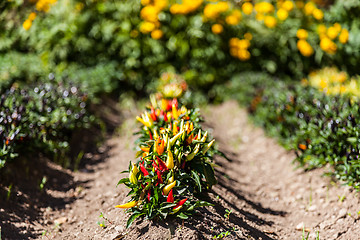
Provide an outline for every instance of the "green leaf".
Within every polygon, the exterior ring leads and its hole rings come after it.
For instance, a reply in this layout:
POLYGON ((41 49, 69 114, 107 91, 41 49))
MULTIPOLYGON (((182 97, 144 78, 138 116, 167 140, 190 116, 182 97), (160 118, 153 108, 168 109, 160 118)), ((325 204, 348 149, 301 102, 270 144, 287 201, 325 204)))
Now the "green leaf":
POLYGON ((191 172, 193 177, 192 179, 195 181, 199 189, 199 193, 200 192, 202 191, 201 184, 199 176, 196 172, 192 170, 191 172))
POLYGON ((126 227, 127 228, 129 228, 135 219, 140 216, 145 214, 146 213, 136 212, 130 216, 127 222, 126 227))
POLYGON ((210 164, 205 163, 203 167, 204 167, 204 171, 205 177, 207 182, 209 183, 210 187, 216 184, 217 182, 216 178, 215 177, 214 171, 210 164))
POLYGON ((160 205, 161 207, 160 208, 161 210, 169 208, 176 206, 176 204, 174 203, 170 203, 164 202, 166 203, 160 203, 162 204, 160 205), (162 206, 161 205, 165 205, 166 206, 162 206))
POLYGON ((120 182, 117 183, 117 187, 120 183, 121 184, 128 182, 129 182, 129 178, 124 178, 118 181, 120 182))
POLYGON ((355 137, 351 137, 347 138, 347 141, 351 143, 355 143, 357 140, 357 138, 355 137))
POLYGON ((179 217, 181 219, 188 219, 188 216, 182 212, 181 212, 176 216, 179 217))

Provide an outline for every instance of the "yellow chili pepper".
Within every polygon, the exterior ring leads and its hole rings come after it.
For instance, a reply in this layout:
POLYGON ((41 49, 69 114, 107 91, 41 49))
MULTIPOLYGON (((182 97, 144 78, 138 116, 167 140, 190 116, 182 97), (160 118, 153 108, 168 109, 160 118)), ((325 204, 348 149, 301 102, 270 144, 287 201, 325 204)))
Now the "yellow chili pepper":
POLYGON ((173 146, 175 142, 184 132, 185 131, 180 131, 180 132, 171 138, 168 145, 168 150, 173 146))
POLYGON ((179 122, 175 121, 174 120, 173 127, 173 134, 177 135, 176 134, 178 133, 177 124, 179 122))
POLYGON ((174 175, 172 175, 168 180, 168 182, 166 183, 170 184, 174 182, 174 175))
POLYGON ((201 142, 205 142, 208 134, 208 132, 206 131, 200 141, 201 142))
POLYGON ((212 141, 205 145, 202 149, 202 153, 204 154, 208 151, 215 141, 215 139, 212 140, 212 141))
POLYGON ((175 187, 176 183, 176 179, 175 181, 167 185, 163 188, 163 193, 164 195, 168 195, 168 194, 173 187, 175 187))
POLYGON ((200 141, 201 139, 201 129, 199 129, 198 136, 197 134, 196 140, 200 141))
POLYGON ((200 145, 198 142, 194 148, 194 150, 186 157, 186 161, 191 161, 199 151, 200 149, 200 145))
POLYGON ((132 169, 130 173, 129 174, 129 179, 131 183, 136 184, 138 181, 136 177, 136 176, 139 171, 139 170, 135 164, 133 162, 132 164, 132 169))
POLYGON ((129 202, 125 204, 120 205, 116 205, 115 208, 131 208, 137 205, 138 201, 132 201, 130 202, 129 202))
POLYGON ((154 129, 153 135, 154 139, 156 139, 160 136, 159 135, 157 131, 157 129, 154 129))
POLYGON ((179 115, 178 110, 177 111, 176 107, 174 103, 172 106, 172 114, 174 119, 178 119, 179 115))
POLYGON ((173 156, 172 152, 168 149, 167 151, 168 155, 167 158, 166 165, 168 169, 173 169, 174 167, 174 163, 173 156))

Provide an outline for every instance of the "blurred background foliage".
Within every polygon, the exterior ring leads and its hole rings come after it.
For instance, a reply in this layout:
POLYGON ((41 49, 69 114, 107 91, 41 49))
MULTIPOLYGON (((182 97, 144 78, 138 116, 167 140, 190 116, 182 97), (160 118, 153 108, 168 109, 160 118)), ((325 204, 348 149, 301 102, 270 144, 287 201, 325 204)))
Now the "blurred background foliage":
MULTIPOLYGON (((323 155, 322 162, 313 162, 304 157, 299 158, 302 165, 321 166, 330 161, 327 157, 333 154, 339 158, 340 167, 345 167, 343 158, 359 152, 356 142, 348 142, 359 133, 351 129, 340 137, 344 144, 338 148, 323 147, 327 142, 336 140, 325 137, 321 140, 307 132, 322 147, 312 152, 306 140, 300 137, 311 122, 314 133, 323 129, 326 118, 337 119, 346 119, 349 115, 348 111, 359 111, 355 106, 358 98, 360 50, 360 4, 358 0, 337 1, 315 0, 258 1, 148 0, 5 0, 0 2, 0 88, 2 100, 0 105, 1 163, 16 156, 22 149, 21 139, 35 139, 34 143, 41 143, 43 151, 54 152, 58 144, 66 149, 73 130, 87 127, 95 121, 89 106, 94 103, 101 103, 103 96, 119 97, 124 93, 134 96, 146 96, 156 88, 160 75, 165 72, 176 72, 181 74, 194 94, 186 98, 194 102, 221 101, 230 94, 249 109, 270 133, 278 134, 286 146, 312 156, 323 155), (296 105, 302 112, 311 111, 310 118, 316 123, 299 118, 299 110, 286 110, 288 98, 283 94, 288 93, 305 100, 296 105), (329 65, 345 72, 346 79, 334 83, 331 76, 326 75, 329 65), (324 113, 325 106, 334 106, 333 117, 324 113), (311 102, 316 97, 322 103, 321 108, 311 102), (29 121, 41 123, 29 130, 29 121), (336 103, 346 108, 345 112, 335 107, 336 103), (15 121, 12 117, 21 113, 22 118, 15 121), (58 96, 60 100, 52 99, 51 94, 58 96), (42 102, 42 106, 37 106, 38 101, 42 102), (317 72, 322 67, 325 71, 317 72), (272 115, 275 106, 276 112, 272 115)), ((349 181, 344 170, 339 171, 349 181)), ((356 170, 352 178, 356 182, 356 170)))
POLYGON ((17 79, 30 82, 50 72, 55 73, 57 77, 72 76, 73 80, 88 87, 87 92, 91 94, 127 91, 151 92, 153 87, 152 83, 158 78, 161 72, 171 70, 183 73, 189 84, 194 88, 208 94, 210 98, 214 97, 213 86, 226 82, 234 73, 246 70, 265 71, 273 75, 288 77, 298 80, 307 75, 311 70, 328 65, 335 65, 351 74, 359 73, 358 65, 360 51, 359 20, 355 17, 360 5, 357 0, 339 1, 320 9, 312 1, 277 1, 270 7, 259 1, 225 2, 216 3, 199 1, 169 2, 165 0, 143 1, 130 0, 120 1, 84 0, 44 0, 38 1, 8 0, 2 2, 0 19, 1 25, 0 52, 7 61, 1 61, 1 85, 8 86, 17 79), (321 35, 318 31, 320 24, 329 30, 336 22, 340 28, 330 40, 336 44, 334 53, 329 53, 320 47, 321 35), (247 33, 249 43, 239 43, 237 47, 244 48, 242 60, 237 54, 231 54, 231 39, 244 40, 247 33), (310 43, 299 46, 297 34, 298 29, 304 29, 306 33, 305 41, 310 43), (342 29, 350 30, 348 41, 341 43, 339 35, 342 29), (38 5, 41 1, 50 2, 48 11, 38 11, 38 5), (225 8, 217 12, 207 6, 226 2, 225 8), (10 61, 25 63, 12 68, 8 71, 10 61), (253 8, 251 12, 243 5, 250 4, 253 8), (303 54, 300 48, 307 50, 313 54, 303 54), (25 22, 33 18, 29 27, 25 26, 25 22), (213 32, 215 24, 221 32, 213 32), (35 13, 35 19, 30 13, 35 13), (315 14, 314 9, 320 11, 315 14))

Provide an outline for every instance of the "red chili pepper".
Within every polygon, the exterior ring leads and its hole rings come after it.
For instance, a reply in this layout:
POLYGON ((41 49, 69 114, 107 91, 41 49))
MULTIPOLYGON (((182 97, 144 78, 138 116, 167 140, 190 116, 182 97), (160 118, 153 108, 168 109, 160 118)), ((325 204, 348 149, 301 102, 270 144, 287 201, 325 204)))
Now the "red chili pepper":
POLYGON ((187 200, 187 198, 181 200, 176 204, 177 205, 172 208, 175 209, 183 205, 187 200))
POLYGON ((185 167, 185 165, 186 161, 184 159, 181 165, 181 169, 184 169, 185 167))
POLYGON ((167 197, 167 202, 173 203, 174 201, 173 193, 173 189, 171 189, 167 197))
POLYGON ((160 113, 163 117, 165 122, 169 121, 168 120, 167 115, 164 111, 165 110, 161 110, 161 113, 160 113))
POLYGON ((163 172, 167 170, 168 170, 168 169, 165 163, 157 156, 156 155, 158 162, 160 171, 163 172))
POLYGON ((151 131, 150 130, 148 131, 149 133, 150 140, 153 140, 153 137, 151 131))
POLYGON ((163 184, 163 179, 162 179, 160 171, 156 171, 156 173, 158 177, 157 183, 161 184, 162 182, 163 184))
POLYGON ((151 190, 149 189, 147 194, 147 198, 150 203, 151 191, 151 190))
POLYGON ((150 115, 153 121, 157 121, 157 118, 154 107, 151 107, 151 114, 150 115))
POLYGON ((172 101, 170 100, 168 100, 167 110, 166 108, 167 112, 168 111, 172 110, 172 101))
POLYGON ((139 163, 139 164, 141 171, 145 177, 146 176, 150 174, 148 172, 142 163, 139 163))

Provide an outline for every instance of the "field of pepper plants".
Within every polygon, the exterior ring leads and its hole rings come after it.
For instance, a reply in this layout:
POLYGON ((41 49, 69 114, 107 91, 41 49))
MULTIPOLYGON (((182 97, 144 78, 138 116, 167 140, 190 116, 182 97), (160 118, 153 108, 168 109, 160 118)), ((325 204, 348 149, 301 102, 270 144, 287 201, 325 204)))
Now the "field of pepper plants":
POLYGON ((147 239, 186 239, 195 233, 198 239, 221 238, 240 239, 319 238, 319 234, 330 239, 352 239, 349 218, 356 222, 360 214, 356 209, 357 197, 339 193, 345 188, 357 195, 360 185, 360 110, 359 106, 360 96, 360 2, 356 0, 141 0, 5 0, 0 3, 0 211, 7 213, 0 217, 0 239, 43 238, 71 238, 72 223, 78 231, 91 221, 71 220, 63 214, 72 214, 71 209, 86 209, 90 204, 81 205, 84 199, 104 199, 101 206, 92 201, 93 212, 101 212, 98 224, 85 231, 80 238, 147 239), (279 196, 269 198, 284 200, 288 198, 293 207, 288 215, 257 198, 263 194, 260 189, 272 181, 265 176, 283 176, 274 167, 286 169, 285 164, 302 171, 289 169, 288 196, 277 187, 279 196), (323 226, 326 215, 309 216, 321 210, 314 208, 313 200, 321 189, 327 189, 324 209, 337 216, 329 191, 342 203, 347 199, 342 225, 336 222, 323 226), (310 188, 299 192, 290 189, 301 181, 290 174, 309 176, 310 188), (245 134, 252 124, 263 129, 264 134, 245 134), (251 166, 262 167, 269 163, 268 172, 258 175, 251 166), (279 230, 263 228, 259 222, 274 222, 279 230), (258 186, 257 190, 241 188, 246 179, 253 179, 248 183, 258 186), (263 156, 265 163, 256 161, 259 151, 269 152, 263 156), (283 218, 276 220, 263 216, 264 211, 283 218), (102 184, 109 185, 113 185, 107 196, 105 186, 96 190, 102 184), (302 218, 285 216, 302 216, 298 208, 310 214, 302 218), (348 229, 335 236, 330 230, 348 229), (258 147, 252 146, 248 139, 261 142, 258 147), (302 200, 311 198, 304 207, 298 206, 302 200), (114 156, 123 156, 117 165, 114 156), (310 191, 310 197, 299 196, 310 191), (102 208, 107 200, 110 206, 102 208), (169 225, 156 225, 162 221, 169 225), (28 216, 22 227, 24 215, 28 216), (274 144, 276 151, 269 147, 274 144))

